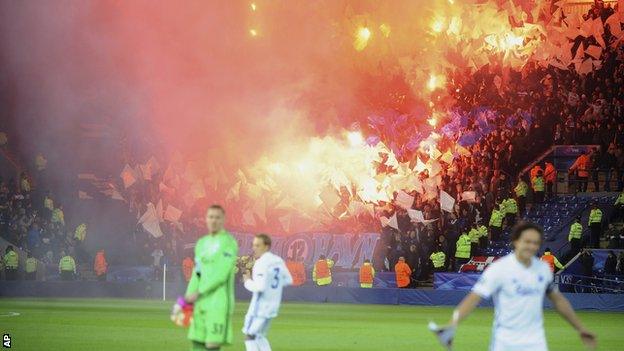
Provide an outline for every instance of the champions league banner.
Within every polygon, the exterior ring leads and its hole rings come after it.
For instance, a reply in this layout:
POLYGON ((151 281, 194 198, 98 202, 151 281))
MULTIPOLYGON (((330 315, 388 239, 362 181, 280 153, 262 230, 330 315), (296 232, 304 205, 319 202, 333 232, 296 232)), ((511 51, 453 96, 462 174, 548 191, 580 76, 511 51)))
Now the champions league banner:
MULTIPOLYGON (((380 237, 380 233, 344 234, 314 233, 301 233, 287 236, 272 236, 272 247, 271 251, 285 259, 302 260, 307 266, 311 266, 321 255, 333 259, 337 268, 350 269, 360 267, 365 259, 373 259, 373 254, 380 237)), ((239 256, 250 255, 252 251, 253 234, 232 232, 239 245, 239 256)))

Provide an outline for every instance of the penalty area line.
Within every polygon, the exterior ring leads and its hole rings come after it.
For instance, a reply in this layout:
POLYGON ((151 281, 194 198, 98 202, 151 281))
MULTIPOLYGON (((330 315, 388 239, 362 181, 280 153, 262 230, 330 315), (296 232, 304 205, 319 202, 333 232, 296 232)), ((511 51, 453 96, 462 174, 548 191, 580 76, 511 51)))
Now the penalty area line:
POLYGON ((19 316, 20 314, 21 313, 13 312, 8 312, 4 313, 0 313, 0 317, 8 317, 19 316))

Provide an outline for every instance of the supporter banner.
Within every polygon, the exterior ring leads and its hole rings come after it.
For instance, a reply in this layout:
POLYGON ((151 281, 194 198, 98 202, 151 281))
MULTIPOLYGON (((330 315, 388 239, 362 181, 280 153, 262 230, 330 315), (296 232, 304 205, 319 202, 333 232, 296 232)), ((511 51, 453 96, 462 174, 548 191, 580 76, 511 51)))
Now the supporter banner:
POLYGON ((597 145, 558 145, 560 146, 555 146, 553 152, 555 157, 576 157, 589 151, 594 149, 598 149, 600 147, 597 145))
MULTIPOLYGON (((357 268, 360 267, 365 259, 372 259, 375 247, 380 237, 380 233, 344 234, 314 233, 301 233, 282 237, 278 236, 272 236, 272 252, 279 255, 284 258, 303 259, 305 264, 310 265, 314 262, 322 255, 335 260, 335 267, 347 269, 357 268)), ((254 235, 246 233, 232 233, 236 238, 239 243, 239 255, 249 255, 252 251, 252 243, 254 235)))
POLYGON ((480 275, 476 273, 434 273, 434 289, 439 290, 470 290, 477 281, 480 275))

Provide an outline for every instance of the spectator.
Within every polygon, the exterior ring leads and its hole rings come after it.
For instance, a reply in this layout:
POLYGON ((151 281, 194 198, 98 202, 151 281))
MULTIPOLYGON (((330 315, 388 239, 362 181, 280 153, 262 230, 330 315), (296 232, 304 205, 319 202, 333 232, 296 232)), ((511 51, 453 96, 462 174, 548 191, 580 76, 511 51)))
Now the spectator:
MULTIPOLYGON (((594 262, 594 258, 592 252, 588 249, 584 249, 579 259, 581 264, 582 270, 582 275, 586 277, 593 277, 594 275, 593 270, 594 262)), ((587 279, 586 282, 588 282, 587 279)))
POLYGON ((618 275, 624 275, 624 251, 621 251, 618 256, 616 270, 618 275))
POLYGON ((609 252, 604 265, 604 273, 608 275, 614 275, 618 272, 616 270, 617 262, 617 258, 614 251, 609 251, 609 252))

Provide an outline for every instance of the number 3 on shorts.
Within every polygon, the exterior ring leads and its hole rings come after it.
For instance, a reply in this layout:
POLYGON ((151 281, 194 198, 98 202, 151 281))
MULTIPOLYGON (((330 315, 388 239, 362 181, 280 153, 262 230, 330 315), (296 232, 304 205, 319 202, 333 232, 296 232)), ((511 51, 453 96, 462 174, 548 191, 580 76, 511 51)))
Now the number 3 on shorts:
POLYGON ((214 323, 213 326, 212 334, 221 334, 223 333, 224 325, 219 323, 214 323))

